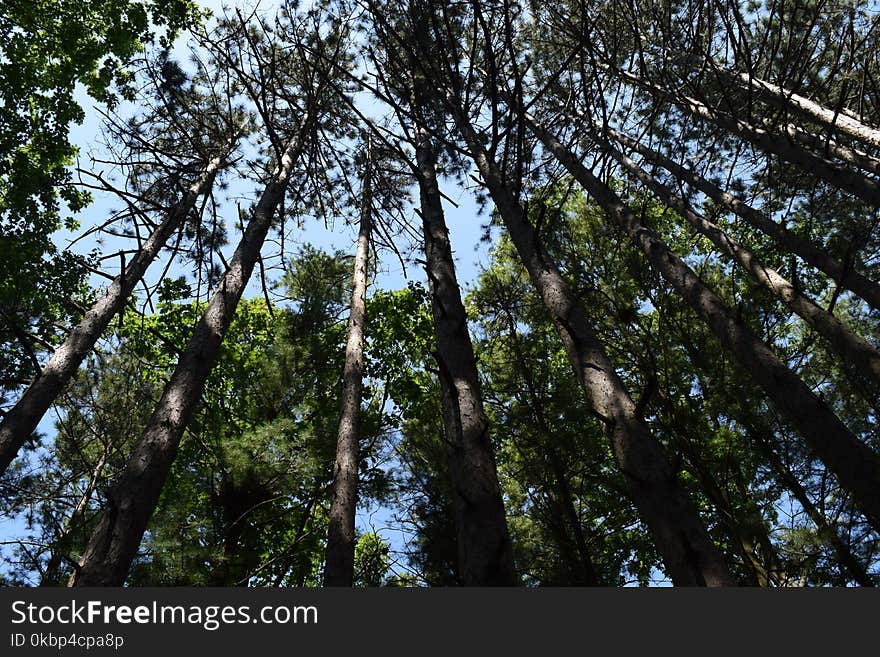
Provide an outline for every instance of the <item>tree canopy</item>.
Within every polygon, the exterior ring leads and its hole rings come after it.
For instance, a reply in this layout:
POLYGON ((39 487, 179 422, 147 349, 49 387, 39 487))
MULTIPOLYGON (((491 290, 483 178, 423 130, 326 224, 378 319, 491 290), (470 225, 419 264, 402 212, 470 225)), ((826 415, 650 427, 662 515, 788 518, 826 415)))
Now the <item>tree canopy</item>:
POLYGON ((876 586, 880 581, 880 63, 878 6, 869 0, 809 2, 464 2, 329 0, 229 7, 213 16, 186 0, 78 2, 8 2, 1 11, 0 112, 0 510, 11 531, 2 539, 0 581, 9 585, 430 586, 876 586), (84 118, 86 96, 103 115, 103 128, 83 158, 69 131, 84 118))

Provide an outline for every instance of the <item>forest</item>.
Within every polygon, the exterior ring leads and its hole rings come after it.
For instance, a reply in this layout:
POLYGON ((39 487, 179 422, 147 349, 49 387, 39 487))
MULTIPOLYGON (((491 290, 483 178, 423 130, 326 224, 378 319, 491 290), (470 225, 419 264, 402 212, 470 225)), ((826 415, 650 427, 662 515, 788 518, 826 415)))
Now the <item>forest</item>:
POLYGON ((0 13, 0 586, 159 586, 271 587, 624 586, 873 587, 880 583, 880 4, 872 0, 397 0, 273 0, 209 3, 186 0, 4 0, 0 13))

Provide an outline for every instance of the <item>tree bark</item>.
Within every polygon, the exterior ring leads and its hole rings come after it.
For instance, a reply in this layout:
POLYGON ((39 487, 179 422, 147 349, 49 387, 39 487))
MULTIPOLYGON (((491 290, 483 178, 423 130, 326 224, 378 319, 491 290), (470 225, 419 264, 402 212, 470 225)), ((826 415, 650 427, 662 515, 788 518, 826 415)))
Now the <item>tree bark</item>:
POLYGON ((198 180, 190 186, 184 195, 169 211, 166 217, 122 271, 112 282, 102 297, 87 311, 78 325, 70 332, 62 345, 57 348, 39 375, 0 423, 0 476, 8 467, 22 446, 75 373, 115 315, 123 310, 126 301, 170 236, 177 230, 200 196, 209 190, 225 156, 225 153, 211 160, 198 180))
POLYGON ((725 348, 733 354, 739 364, 807 441, 810 446, 851 494, 871 525, 880 531, 880 456, 854 436, 823 401, 793 372, 744 324, 736 320, 730 310, 669 247, 628 208, 611 189, 597 178, 585 167, 551 134, 537 124, 533 117, 526 115, 526 122, 534 133, 606 212, 609 218, 629 235, 635 246, 645 254, 651 264, 709 326, 725 348))
POLYGON ((353 282, 344 365, 341 413, 338 429, 324 574, 324 585, 352 587, 354 578, 355 536, 355 519, 357 499, 359 445, 363 380, 364 334, 370 238, 372 222, 372 206, 371 179, 372 173, 371 150, 368 144, 362 190, 360 226, 354 263, 353 282))
POLYGON ((725 207, 743 219, 754 228, 773 238, 788 251, 800 257, 807 263, 826 274, 840 286, 851 291, 867 302, 874 310, 880 310, 880 286, 851 268, 841 263, 808 241, 799 237, 774 221, 764 213, 753 208, 738 198, 724 191, 718 186, 668 158, 624 134, 609 127, 602 128, 600 124, 599 129, 604 129, 616 140, 637 152, 648 162, 659 165, 681 180, 694 187, 716 203, 725 207))
POLYGON ((306 116, 298 134, 288 144, 277 168, 263 193, 225 274, 208 304, 159 401, 119 480, 111 491, 106 510, 89 540, 79 565, 71 577, 68 586, 121 586, 124 582, 173 462, 183 433, 201 397, 205 383, 216 359, 221 343, 258 258, 277 207, 283 197, 295 162, 302 150, 306 126, 312 120, 306 116))
POLYGON ((639 181, 654 192, 659 199, 687 220, 694 229, 706 237, 717 247, 731 257, 760 284, 826 339, 832 349, 841 359, 844 365, 850 366, 869 382, 873 384, 875 391, 872 395, 862 381, 853 381, 875 408, 880 403, 876 391, 880 385, 880 352, 850 329, 839 320, 796 289, 792 284, 772 268, 765 265, 751 252, 734 240, 719 227, 696 212, 683 199, 672 192, 630 158, 607 142, 599 143, 616 160, 639 181))
POLYGON ((427 274, 431 296, 444 423, 450 473, 454 490, 454 508, 460 576, 465 586, 513 585, 517 583, 512 550, 487 418, 484 411, 476 360, 468 329, 466 312, 461 299, 436 173, 436 158, 427 129, 420 124, 416 128, 416 155, 427 274))
POLYGON ((514 245, 557 329, 590 405, 603 420, 607 436, 619 467, 626 478, 632 499, 653 536, 668 573, 676 585, 728 586, 734 584, 720 551, 713 545, 695 507, 679 483, 658 442, 650 432, 591 327, 585 313, 556 265, 541 248, 539 238, 529 221, 525 211, 505 185, 501 172, 486 152, 466 116, 451 101, 453 117, 468 146, 514 245))

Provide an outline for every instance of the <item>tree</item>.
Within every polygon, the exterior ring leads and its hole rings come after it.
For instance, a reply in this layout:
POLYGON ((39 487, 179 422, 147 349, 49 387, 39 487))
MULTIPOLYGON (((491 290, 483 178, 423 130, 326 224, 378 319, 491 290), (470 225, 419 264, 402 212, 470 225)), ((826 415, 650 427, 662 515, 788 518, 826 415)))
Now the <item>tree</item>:
MULTIPOLYGON (((170 81, 168 71, 181 73, 173 62, 164 57, 161 62, 166 74, 161 82, 154 80, 152 103, 158 105, 149 123, 152 138, 148 141, 135 126, 120 128, 120 140, 128 148, 127 158, 141 158, 131 181, 137 189, 133 191, 131 203, 144 206, 158 186, 160 198, 155 199, 157 207, 140 208, 141 215, 160 208, 164 208, 164 217, 113 280, 104 293, 84 314, 17 402, 4 416, 0 428, 0 474, 4 471, 116 315, 121 314, 129 297, 142 280, 148 267, 175 233, 179 232, 187 221, 197 223, 193 216, 198 198, 210 195, 214 181, 226 166, 244 131, 243 118, 236 107, 228 107, 226 113, 216 111, 220 99, 197 89, 197 84, 210 86, 215 81, 202 79, 184 90, 184 77, 170 81), (161 193, 180 194, 166 209, 161 193), (190 157, 193 149, 197 154, 195 162, 190 157), (210 118, 200 125, 206 114, 210 118), (165 110, 173 115, 163 117, 165 110), (182 152, 183 144, 190 152, 182 152)), ((141 217, 134 214, 133 222, 141 222, 141 217)))
POLYGON ((392 106, 414 151, 414 162, 409 163, 418 185, 424 265, 432 301, 435 345, 431 352, 437 365, 448 463, 446 467, 453 497, 452 506, 458 553, 455 577, 465 585, 512 585, 516 580, 512 551, 497 475, 490 428, 484 409, 476 360, 467 327, 468 320, 459 289, 437 175, 439 156, 432 130, 438 127, 432 108, 429 88, 431 80, 419 66, 416 52, 400 41, 399 30, 414 39, 424 38, 423 8, 412 2, 394 26, 384 21, 374 22, 374 32, 384 51, 384 57, 379 64, 387 73, 385 100, 392 106))
POLYGON ((337 442, 324 577, 326 586, 351 586, 354 580, 355 564, 355 514, 357 503, 357 482, 364 369, 364 341, 370 241, 373 219, 372 179, 373 153, 368 136, 364 157, 361 191, 362 201, 360 224, 352 276, 352 287, 344 365, 342 404, 337 442))

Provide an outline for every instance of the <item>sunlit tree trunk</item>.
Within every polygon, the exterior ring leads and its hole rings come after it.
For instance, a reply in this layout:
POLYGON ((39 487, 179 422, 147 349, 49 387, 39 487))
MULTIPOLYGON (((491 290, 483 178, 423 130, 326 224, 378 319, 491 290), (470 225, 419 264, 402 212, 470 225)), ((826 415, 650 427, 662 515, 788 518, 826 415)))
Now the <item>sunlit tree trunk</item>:
POLYGON ((759 96, 776 106, 817 122, 829 130, 836 130, 843 134, 876 148, 880 148, 880 130, 867 125, 843 112, 837 112, 783 87, 763 80, 748 73, 720 68, 718 71, 725 77, 736 80, 744 86, 757 92, 759 96))
POLYGON ((816 153, 823 153, 826 157, 831 156, 876 175, 880 175, 880 160, 862 151, 831 141, 820 135, 809 133, 792 124, 776 125, 766 120, 761 123, 769 130, 777 130, 795 142, 816 153))
POLYGON ((364 336, 370 238, 372 222, 372 153, 369 144, 366 150, 366 162, 363 176, 360 225, 354 262, 353 282, 344 365, 341 412, 338 430, 324 573, 324 586, 352 586, 354 578, 355 534, 355 520, 357 500, 359 443, 364 367, 364 336))

